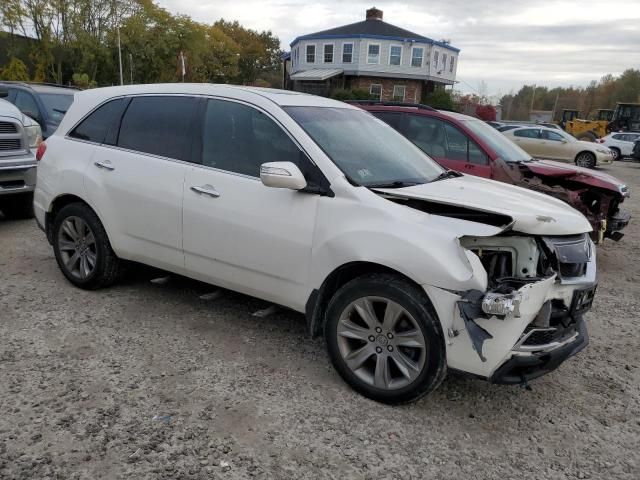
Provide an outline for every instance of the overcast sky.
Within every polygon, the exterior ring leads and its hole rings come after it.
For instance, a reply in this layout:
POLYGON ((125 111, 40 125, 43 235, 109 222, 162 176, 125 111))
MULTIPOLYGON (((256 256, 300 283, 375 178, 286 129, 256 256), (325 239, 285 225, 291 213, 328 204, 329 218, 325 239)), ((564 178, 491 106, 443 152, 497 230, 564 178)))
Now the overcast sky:
POLYGON ((172 12, 188 14, 195 20, 210 23, 218 19, 237 20, 246 27, 261 30, 270 30, 280 38, 283 49, 289 50, 289 44, 296 36, 363 20, 366 9, 375 6, 384 10, 384 21, 434 39, 449 39, 453 45, 461 49, 456 88, 465 92, 477 91, 484 80, 489 95, 503 94, 527 84, 554 86, 585 85, 607 73, 618 74, 627 68, 640 68, 640 0, 591 1, 532 0, 414 0, 396 1, 262 0, 159 0, 159 4, 172 12))

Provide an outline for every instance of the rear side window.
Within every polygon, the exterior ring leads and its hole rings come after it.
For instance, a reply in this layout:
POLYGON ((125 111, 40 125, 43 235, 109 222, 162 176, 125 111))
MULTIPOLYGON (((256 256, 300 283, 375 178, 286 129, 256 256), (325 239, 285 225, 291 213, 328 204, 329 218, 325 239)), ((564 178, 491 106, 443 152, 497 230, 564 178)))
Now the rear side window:
POLYGON ((539 134, 539 130, 535 129, 521 129, 523 130, 518 130, 514 132, 514 136, 520 137, 531 138, 538 138, 539 134))
POLYGON ((260 167, 264 162, 289 161, 297 165, 304 174, 309 165, 305 156, 279 125, 259 110, 239 103, 220 100, 208 100, 206 108, 202 140, 202 165, 255 177, 260 177, 260 167))
POLYGON ((191 127, 196 99, 192 97, 176 96, 152 96, 150 97, 136 97, 132 99, 122 119, 117 144, 120 147, 141 152, 187 161, 191 161, 191 127))
POLYGON ((372 112, 374 116, 378 118, 391 126, 396 130, 400 131, 401 127, 402 113, 384 112, 372 112))
POLYGON ((115 139, 115 134, 124 108, 126 104, 126 99, 120 98, 108 102, 100 106, 90 114, 68 134, 70 137, 100 144, 104 143, 113 144, 115 139))

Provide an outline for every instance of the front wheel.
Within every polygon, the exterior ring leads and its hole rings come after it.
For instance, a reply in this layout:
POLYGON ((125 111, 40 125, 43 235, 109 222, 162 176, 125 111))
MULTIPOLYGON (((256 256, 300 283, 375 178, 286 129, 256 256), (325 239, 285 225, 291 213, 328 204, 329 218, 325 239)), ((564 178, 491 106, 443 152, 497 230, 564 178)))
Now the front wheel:
POLYGON ((590 152, 580 152, 576 157, 575 162, 577 166, 588 168, 594 168, 596 165, 596 158, 594 154, 590 152))
POLYGON ((446 375, 446 360, 443 334, 435 312, 426 295, 420 288, 398 276, 383 274, 375 274, 356 278, 340 288, 329 303, 325 328, 325 338, 332 363, 343 379, 353 388, 364 396, 380 402, 394 404, 414 401, 436 388, 446 375))
POLYGON ((67 279, 76 286, 84 289, 93 290, 113 284, 119 278, 122 267, 122 263, 113 252, 106 232, 102 224, 93 210, 85 204, 75 203, 63 207, 55 218, 53 226, 53 246, 56 259, 61 270, 67 279))

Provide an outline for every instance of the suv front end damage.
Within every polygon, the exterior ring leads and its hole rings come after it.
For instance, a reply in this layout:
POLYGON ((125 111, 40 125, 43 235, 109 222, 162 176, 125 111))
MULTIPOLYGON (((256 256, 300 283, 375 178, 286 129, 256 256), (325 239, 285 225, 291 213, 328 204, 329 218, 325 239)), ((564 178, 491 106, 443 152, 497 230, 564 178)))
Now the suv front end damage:
POLYGON ((535 236, 508 232, 494 237, 464 237, 460 239, 461 246, 468 252, 476 256, 486 273, 486 290, 448 291, 430 286, 424 286, 443 320, 449 318, 451 323, 445 326, 449 368, 473 374, 493 382, 507 384, 524 383, 556 369, 563 361, 579 352, 588 344, 588 336, 583 316, 591 307, 596 287, 596 269, 595 248, 588 234, 564 236, 535 236))

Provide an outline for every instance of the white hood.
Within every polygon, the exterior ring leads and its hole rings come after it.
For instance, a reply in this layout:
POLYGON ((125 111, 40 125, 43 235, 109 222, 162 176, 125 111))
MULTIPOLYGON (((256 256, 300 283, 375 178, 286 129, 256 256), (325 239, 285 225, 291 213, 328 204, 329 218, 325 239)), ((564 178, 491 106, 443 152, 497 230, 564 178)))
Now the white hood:
POLYGON ((582 214, 565 203, 550 196, 507 184, 472 176, 462 176, 409 187, 394 189, 376 189, 376 191, 395 196, 432 201, 443 204, 456 205, 483 211, 508 215, 514 220, 513 231, 538 235, 568 235, 590 232, 593 228, 582 214))

